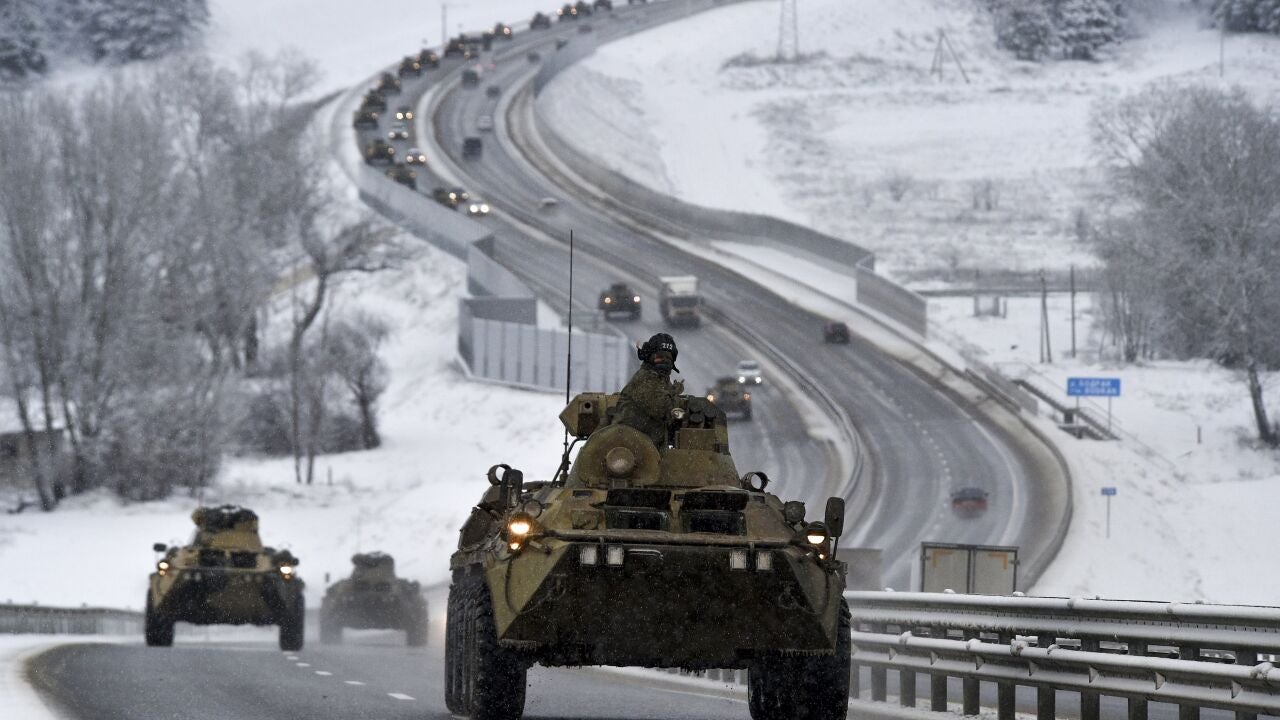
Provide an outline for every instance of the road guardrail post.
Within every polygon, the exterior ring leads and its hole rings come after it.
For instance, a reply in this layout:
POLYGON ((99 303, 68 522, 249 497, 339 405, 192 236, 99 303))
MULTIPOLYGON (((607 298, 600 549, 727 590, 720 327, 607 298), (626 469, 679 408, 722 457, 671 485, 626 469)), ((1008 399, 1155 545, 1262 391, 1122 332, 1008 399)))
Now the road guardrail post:
MULTIPOLYGON (((1148 720, 1148 700, 1137 698, 1128 698, 1128 720, 1148 720)), ((1131 640, 1127 642, 1127 654, 1133 656, 1146 656, 1148 653, 1148 647, 1145 641, 1131 640)))
MULTIPOLYGON (((1248 667, 1258 664, 1258 653, 1254 650, 1244 649, 1240 649, 1235 651, 1236 664, 1241 666, 1248 667)), ((1239 711, 1235 713, 1235 720, 1257 720, 1257 713, 1243 712, 1239 711)))
POLYGON ((899 681, 900 689, 899 693, 900 699, 900 706, 915 709, 917 700, 916 695, 916 672, 909 670, 901 670, 899 681))
MULTIPOLYGON (((1179 705, 1178 716, 1178 720, 1200 720, 1200 711, 1199 707, 1192 705, 1179 705)), ((1188 645, 1184 645, 1179 648, 1178 654, 1180 659, 1184 660, 1197 661, 1201 660, 1201 653, 1199 647, 1188 645)))
MULTIPOLYGON (((1012 682, 1002 681, 997 683, 997 712, 998 720, 1014 720, 1016 713, 1016 685, 1012 682)), ((1000 633, 998 637, 1001 644, 1008 645, 1014 640, 1015 636, 1011 633, 1000 633)))
POLYGON ((849 697, 855 699, 860 699, 861 695, 861 666, 855 663, 851 663, 849 679, 849 697))
MULTIPOLYGON (((978 679, 965 677, 962 681, 963 716, 977 716, 980 712, 980 683, 978 679)), ((963 635, 965 640, 979 639, 979 634, 971 630, 966 630, 963 635)))
MULTIPOLYGON (((943 673, 930 673, 930 710, 937 712, 945 712, 948 708, 948 677, 943 673)), ((930 627, 930 636, 934 638, 947 638, 947 630, 943 627, 930 627)))
MULTIPOLYGON (((1051 687, 1042 687, 1037 689, 1037 720, 1053 720, 1056 716, 1056 689, 1051 687)), ((1037 646, 1041 648, 1051 648, 1056 642, 1057 638, 1052 635, 1040 635, 1037 639, 1037 646)))
MULTIPOLYGON (((887 695, 887 668, 877 665, 873 665, 870 670, 870 679, 872 700, 876 702, 885 702, 887 695)), ((886 628, 878 624, 874 624, 867 629, 874 633, 884 633, 886 628)))
MULTIPOLYGON (((1080 696, 1081 720, 1100 720, 1101 712, 1100 694, 1091 692, 1081 692, 1080 696)), ((1086 638, 1081 640, 1081 650, 1087 652, 1099 652, 1101 643, 1096 639, 1086 638)))

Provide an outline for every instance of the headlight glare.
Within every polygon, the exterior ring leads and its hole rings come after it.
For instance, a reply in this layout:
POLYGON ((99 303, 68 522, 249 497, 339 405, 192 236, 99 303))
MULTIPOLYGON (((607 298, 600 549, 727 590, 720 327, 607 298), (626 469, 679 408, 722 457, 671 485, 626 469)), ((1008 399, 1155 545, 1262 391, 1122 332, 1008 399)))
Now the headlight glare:
POLYGON ((526 537, 533 529, 533 521, 529 516, 522 514, 515 514, 509 520, 507 526, 508 536, 514 541, 526 537))
POLYGON ((825 525, 820 522, 809 523, 805 530, 805 538, 811 545, 820 546, 828 539, 828 533, 825 525))

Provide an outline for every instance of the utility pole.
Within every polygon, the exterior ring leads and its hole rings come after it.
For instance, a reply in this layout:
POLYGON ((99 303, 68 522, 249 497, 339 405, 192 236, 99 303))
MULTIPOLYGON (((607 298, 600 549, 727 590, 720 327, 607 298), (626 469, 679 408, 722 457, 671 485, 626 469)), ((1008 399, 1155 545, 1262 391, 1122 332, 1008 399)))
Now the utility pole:
POLYGON ((1070 303, 1071 325, 1071 358, 1075 359, 1077 354, 1076 333, 1076 288, 1074 263, 1070 267, 1070 303))
POLYGON ((797 14, 796 0, 781 0, 781 8, 777 57, 778 61, 796 60, 799 56, 798 19, 797 14))
POLYGON ((1040 272, 1041 296, 1041 322, 1040 345, 1040 363, 1052 363, 1052 356, 1049 327, 1049 319, 1047 303, 1047 281, 1043 268, 1040 272))

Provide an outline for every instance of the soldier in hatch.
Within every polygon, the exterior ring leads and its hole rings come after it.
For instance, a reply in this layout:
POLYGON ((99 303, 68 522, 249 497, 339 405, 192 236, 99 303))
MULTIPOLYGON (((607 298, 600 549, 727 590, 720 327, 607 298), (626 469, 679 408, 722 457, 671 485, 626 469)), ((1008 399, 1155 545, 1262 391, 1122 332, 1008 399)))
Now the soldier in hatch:
POLYGON ((659 332, 637 348, 637 355, 643 363, 621 391, 614 422, 632 427, 649 436, 660 449, 665 449, 667 443, 668 425, 671 421, 671 414, 684 390, 683 381, 671 382, 670 375, 673 370, 679 372, 675 365, 678 352, 672 336, 659 332))

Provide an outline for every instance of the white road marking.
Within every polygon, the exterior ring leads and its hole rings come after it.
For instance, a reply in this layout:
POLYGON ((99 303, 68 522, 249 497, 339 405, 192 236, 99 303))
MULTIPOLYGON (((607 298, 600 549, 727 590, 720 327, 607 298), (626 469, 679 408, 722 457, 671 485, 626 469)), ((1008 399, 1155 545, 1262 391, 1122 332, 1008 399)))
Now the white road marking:
POLYGON ((305 668, 310 667, 310 663, 299 662, 295 664, 301 668, 305 668))
POLYGON ((287 654, 286 659, 290 661, 296 661, 300 658, 299 657, 295 655, 288 655, 287 654))
POLYGON ((416 699, 406 694, 400 693, 387 693, 391 697, 400 700, 413 700, 416 699))
POLYGON ((320 676, 331 676, 333 672, 318 670, 314 673, 320 676))
POLYGON ((362 686, 366 683, 360 681, 350 680, 345 680, 345 684, 356 686, 362 686))

